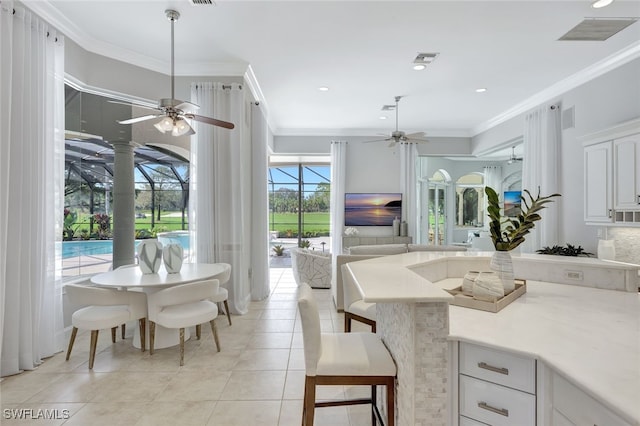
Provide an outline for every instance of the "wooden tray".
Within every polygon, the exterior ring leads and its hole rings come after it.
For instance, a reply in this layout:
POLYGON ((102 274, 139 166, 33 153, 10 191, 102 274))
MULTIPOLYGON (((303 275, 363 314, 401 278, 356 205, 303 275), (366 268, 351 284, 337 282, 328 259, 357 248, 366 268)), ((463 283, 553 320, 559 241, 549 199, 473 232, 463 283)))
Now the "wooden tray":
POLYGON ((526 293, 526 280, 520 279, 515 279, 515 290, 502 298, 494 302, 492 302, 477 300, 472 297, 462 294, 462 286, 446 291, 454 296, 454 300, 449 304, 453 305, 475 309, 496 313, 498 312, 522 295, 526 293))

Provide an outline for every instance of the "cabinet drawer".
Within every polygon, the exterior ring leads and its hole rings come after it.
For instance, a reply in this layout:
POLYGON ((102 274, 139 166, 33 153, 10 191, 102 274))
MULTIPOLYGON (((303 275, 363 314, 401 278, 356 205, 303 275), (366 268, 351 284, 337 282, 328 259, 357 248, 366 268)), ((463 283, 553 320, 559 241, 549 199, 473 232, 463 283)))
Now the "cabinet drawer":
POLYGON ((486 426, 486 423, 482 423, 472 419, 462 416, 460 416, 459 421, 459 426, 486 426))
POLYGON ((536 426, 536 399, 534 395, 466 376, 460 374, 460 414, 467 417, 496 426, 536 426))
POLYGON ((574 424, 578 425, 609 426, 628 426, 630 425, 593 398, 557 374, 553 374, 553 390, 552 403, 554 410, 558 411, 574 424))
POLYGON ((460 345, 460 373, 524 391, 535 394, 535 360, 510 353, 508 353, 470 344, 464 343, 460 345))

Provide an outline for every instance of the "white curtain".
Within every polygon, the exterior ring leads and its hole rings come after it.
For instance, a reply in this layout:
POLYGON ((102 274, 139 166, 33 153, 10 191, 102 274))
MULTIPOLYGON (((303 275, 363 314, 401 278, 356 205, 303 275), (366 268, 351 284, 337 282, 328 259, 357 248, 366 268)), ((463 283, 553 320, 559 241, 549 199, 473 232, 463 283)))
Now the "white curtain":
POLYGON ((251 103, 252 130, 251 134, 252 178, 251 214, 252 216, 251 241, 251 296, 253 300, 262 300, 270 294, 269 271, 269 249, 268 216, 268 157, 267 153, 268 139, 268 126, 264 113, 259 105, 251 103))
POLYGON ((33 369, 46 357, 62 350, 64 346, 64 336, 62 312, 61 251, 64 181, 64 57, 63 36, 28 10, 13 2, 3 0, 0 4, 0 138, 0 323, 1 375, 6 376, 33 369))
POLYGON ((346 165, 346 155, 347 141, 331 141, 331 171, 330 216, 331 244, 331 251, 333 254, 334 263, 337 255, 342 254, 342 238, 344 222, 344 204, 346 165))
MULTIPOLYGON (((484 183, 485 187, 491 187, 502 198, 502 183, 503 179, 502 174, 502 166, 484 166, 484 183)), ((485 194, 484 198, 484 208, 485 216, 482 220, 484 224, 484 228, 488 230, 489 228, 489 219, 487 215, 488 211, 488 200, 485 194)))
MULTIPOLYGON (((544 105, 527 114, 525 118, 524 141, 524 157, 522 175, 522 188, 529 190, 533 197, 537 196, 539 187, 543 197, 560 191, 558 166, 560 162, 561 125, 560 118, 561 110, 559 105, 544 105)), ((559 231, 559 208, 560 198, 554 198, 554 203, 547 204, 547 208, 541 212, 542 220, 537 222, 535 227, 522 244, 522 252, 531 253, 545 246, 552 246, 559 243, 558 239, 559 231)))
POLYGON ((226 285, 229 292, 229 307, 233 313, 242 314, 247 312, 251 294, 249 279, 249 269, 251 254, 251 211, 250 207, 251 187, 250 172, 251 156, 246 127, 244 98, 242 88, 237 84, 224 85, 220 83, 203 82, 191 84, 191 101, 201 106, 197 114, 234 122, 235 128, 231 130, 196 122, 194 128, 196 134, 192 137, 190 185, 190 216, 192 261, 204 263, 225 262, 232 266, 231 278, 226 285))
POLYGON ((415 143, 407 142, 402 142, 399 147, 400 161, 400 185, 403 197, 402 202, 402 217, 407 223, 409 236, 416 238, 417 206, 417 190, 416 163, 418 156, 417 147, 415 143))

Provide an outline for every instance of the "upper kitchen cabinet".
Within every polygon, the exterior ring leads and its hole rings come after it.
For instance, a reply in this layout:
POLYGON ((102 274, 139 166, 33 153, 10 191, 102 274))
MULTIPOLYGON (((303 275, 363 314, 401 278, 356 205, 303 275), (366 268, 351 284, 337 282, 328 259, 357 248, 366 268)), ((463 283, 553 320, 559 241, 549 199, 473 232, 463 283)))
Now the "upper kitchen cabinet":
POLYGON ((584 218, 586 222, 594 222, 605 223, 613 221, 612 201, 612 145, 610 141, 606 141, 584 147, 584 179, 585 185, 584 204, 584 218))
POLYGON ((636 134, 630 136, 618 139, 614 141, 614 207, 616 211, 621 210, 640 210, 640 134, 636 134))

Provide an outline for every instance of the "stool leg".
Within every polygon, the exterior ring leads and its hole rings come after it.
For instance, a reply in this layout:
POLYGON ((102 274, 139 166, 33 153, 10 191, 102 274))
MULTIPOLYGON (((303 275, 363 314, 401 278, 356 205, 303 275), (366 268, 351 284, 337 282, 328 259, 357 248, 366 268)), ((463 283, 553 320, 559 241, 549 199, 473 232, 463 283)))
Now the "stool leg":
POLYGON ((121 326, 121 335, 122 339, 125 339, 126 328, 126 324, 124 322, 121 326))
POLYGON ((153 355, 154 348, 155 330, 155 322, 151 321, 149 321, 150 337, 150 343, 149 341, 150 349, 150 355, 153 355))
POLYGON ((227 300, 224 300, 224 305, 226 313, 228 320, 229 325, 231 326, 232 324, 230 313, 227 300))
POLYGON ((141 349, 143 353, 146 349, 146 332, 145 328, 146 324, 146 317, 145 319, 144 317, 139 319, 140 339, 141 349))
POLYGON ((374 426, 377 424, 376 411, 377 400, 376 389, 376 385, 371 385, 371 416, 372 426, 374 426))
POLYGON ((92 330, 91 333, 90 353, 89 356, 89 369, 92 369, 94 364, 96 348, 98 339, 99 330, 92 330))
POLYGON ((386 387, 387 393, 387 411, 388 415, 387 426, 394 426, 395 422, 395 413, 394 409, 395 401, 395 378, 391 377, 387 383, 386 387))
POLYGON ((179 330, 180 338, 180 366, 183 366, 184 364, 184 343, 185 335, 184 328, 180 328, 179 330))
POLYGON ((113 327, 111 330, 112 339, 112 343, 115 343, 116 341, 116 335, 117 327, 113 327))
POLYGON ((217 348, 217 351, 220 352, 220 346, 218 337, 217 328, 215 322, 215 320, 211 320, 210 323, 213 335, 214 340, 217 348))
POLYGON ((66 356, 66 360, 67 362, 70 358, 70 356, 75 339, 77 334, 78 328, 74 327, 73 326, 72 335, 71 333, 68 349, 66 356))
POLYGON ((196 336, 197 340, 200 340, 201 338, 201 325, 199 324, 197 325, 196 326, 196 336))
POLYGON ((303 408, 304 417, 303 420, 303 426, 313 426, 314 421, 315 403, 315 394, 316 388, 315 377, 305 376, 305 386, 303 408))

